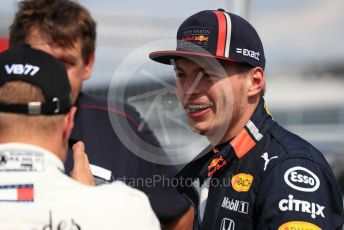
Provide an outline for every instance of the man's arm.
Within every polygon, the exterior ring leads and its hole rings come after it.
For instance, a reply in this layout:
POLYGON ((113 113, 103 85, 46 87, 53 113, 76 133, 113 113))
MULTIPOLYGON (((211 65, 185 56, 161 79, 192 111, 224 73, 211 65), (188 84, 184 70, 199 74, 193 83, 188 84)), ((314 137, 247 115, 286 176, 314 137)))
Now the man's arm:
POLYGON ((171 222, 171 223, 164 225, 162 225, 162 229, 165 230, 192 230, 193 226, 194 214, 194 210, 192 206, 190 206, 190 208, 183 214, 174 221, 171 222))
POLYGON ((303 158, 291 158, 273 166, 266 175, 261 186, 260 191, 257 195, 256 207, 257 219, 258 220, 257 229, 285 229, 294 227, 298 229, 306 226, 313 229, 340 229, 344 221, 343 216, 342 198, 334 176, 323 165, 311 160, 303 158))

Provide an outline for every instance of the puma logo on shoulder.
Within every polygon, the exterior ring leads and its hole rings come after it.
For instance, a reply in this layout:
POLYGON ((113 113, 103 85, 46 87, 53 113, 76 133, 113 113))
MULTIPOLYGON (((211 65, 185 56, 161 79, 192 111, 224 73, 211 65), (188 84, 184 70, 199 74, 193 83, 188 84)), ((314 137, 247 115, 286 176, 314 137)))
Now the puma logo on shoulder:
POLYGON ((264 167, 264 171, 266 171, 267 166, 271 160, 279 158, 277 157, 279 156, 274 156, 270 158, 269 157, 267 152, 263 153, 261 156, 265 161, 264 167))

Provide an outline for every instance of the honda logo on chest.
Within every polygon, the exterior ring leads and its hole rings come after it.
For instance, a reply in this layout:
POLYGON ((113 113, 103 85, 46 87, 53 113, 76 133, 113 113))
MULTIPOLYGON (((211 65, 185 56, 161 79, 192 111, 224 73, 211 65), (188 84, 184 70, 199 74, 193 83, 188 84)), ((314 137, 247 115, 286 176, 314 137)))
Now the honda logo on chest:
POLYGON ((221 224, 220 230, 234 230, 235 228, 235 222, 231 219, 227 218, 223 218, 221 224))

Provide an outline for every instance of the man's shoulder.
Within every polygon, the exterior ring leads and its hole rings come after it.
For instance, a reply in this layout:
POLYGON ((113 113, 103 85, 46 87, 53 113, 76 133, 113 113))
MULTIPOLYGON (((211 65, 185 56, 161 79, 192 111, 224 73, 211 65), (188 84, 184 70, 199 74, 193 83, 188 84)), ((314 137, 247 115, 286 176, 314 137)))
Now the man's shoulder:
POLYGON ((153 215, 153 210, 150 204, 148 197, 141 191, 135 188, 133 188, 120 181, 116 181, 111 183, 98 186, 92 188, 92 193, 91 197, 98 200, 97 202, 101 202, 105 201, 107 205, 114 209, 118 210, 122 208, 129 209, 135 209, 136 211, 140 210, 153 215))
MULTIPOLYGON (((103 184, 99 186, 90 186, 84 185, 64 175, 65 174, 54 177, 54 180, 58 186, 55 187, 59 188, 60 187, 64 189, 72 194, 77 194, 73 197, 79 197, 76 199, 81 200, 86 197, 89 201, 93 200, 98 202, 102 202, 102 200, 106 200, 109 204, 110 203, 116 202, 117 204, 122 203, 130 202, 149 203, 148 198, 144 193, 137 189, 131 187, 127 185, 121 181, 115 181, 107 184, 103 184)), ((52 192, 56 192, 60 189, 52 188, 49 185, 48 189, 52 192)))
POLYGON ((126 198, 127 199, 139 202, 149 203, 148 198, 143 192, 137 189, 131 187, 125 184, 124 182, 120 181, 115 181, 113 182, 108 184, 104 184, 100 186, 95 187, 93 188, 97 190, 101 193, 108 194, 111 196, 115 196, 117 200, 118 199, 123 200, 124 203, 126 198))
POLYGON ((308 162, 312 165, 322 168, 322 170, 326 171, 330 173, 331 169, 323 154, 315 147, 310 143, 301 137, 293 133, 278 125, 276 125, 270 130, 268 144, 264 150, 259 158, 261 163, 264 167, 262 167, 264 173, 269 172, 271 168, 279 167, 282 165, 289 165, 290 162, 308 162))
MULTIPOLYGON (((74 217, 79 226, 86 226, 92 229, 103 229, 114 226, 120 229, 124 227, 130 229, 129 226, 134 226, 139 227, 138 224, 151 224, 150 226, 158 226, 158 221, 149 203, 147 196, 141 192, 128 186, 121 182, 115 182, 94 187, 85 185, 73 180, 65 175, 58 173, 53 179, 44 181, 37 186, 37 194, 34 196, 38 198, 35 205, 50 204, 49 208, 56 217, 59 210, 63 210, 64 215, 74 217), (49 197, 64 197, 58 202, 52 201, 49 197), (137 221, 133 223, 128 222, 128 217, 131 217, 137 221)), ((47 176, 51 176, 49 173, 47 176)))
POLYGON ((323 157, 322 153, 315 147, 310 143, 301 137, 294 133, 289 131, 286 129, 278 125, 277 125, 272 128, 270 133, 272 141, 269 147, 273 149, 278 149, 282 153, 280 157, 289 158, 300 157, 316 161, 320 158, 324 158, 323 157))
POLYGON ((79 125, 79 123, 87 123, 89 127, 95 120, 98 126, 101 123, 106 123, 107 126, 110 121, 108 117, 114 117, 121 120, 121 121, 125 119, 129 124, 134 126, 138 126, 141 121, 140 115, 134 107, 126 102, 118 100, 108 100, 107 98, 84 93, 80 93, 76 105, 78 110, 76 116, 76 125, 79 125))

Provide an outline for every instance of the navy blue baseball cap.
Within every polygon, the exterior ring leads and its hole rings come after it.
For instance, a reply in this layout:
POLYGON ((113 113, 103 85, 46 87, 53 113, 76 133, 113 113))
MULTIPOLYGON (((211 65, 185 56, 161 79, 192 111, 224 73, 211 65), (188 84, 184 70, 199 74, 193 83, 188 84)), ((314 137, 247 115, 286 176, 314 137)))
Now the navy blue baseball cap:
POLYGON ((71 88, 66 70, 63 63, 52 56, 42 51, 34 49, 27 45, 22 45, 0 53, 0 87, 7 82, 12 81, 23 81, 35 85, 41 89, 45 98, 45 102, 30 102, 26 104, 8 104, 0 101, 0 111, 3 112, 16 113, 32 115, 44 115, 65 114, 69 112, 72 105, 71 94, 71 88))
POLYGON ((176 50, 168 50, 152 52, 148 56, 153 60, 165 64, 173 64, 175 59, 182 58, 191 58, 197 56, 208 58, 213 58, 237 62, 243 62, 255 67, 265 68, 265 58, 263 46, 260 38, 258 34, 251 24, 241 17, 220 9, 218 10, 206 10, 195 14, 185 20, 178 29, 177 36, 177 46, 176 50))

